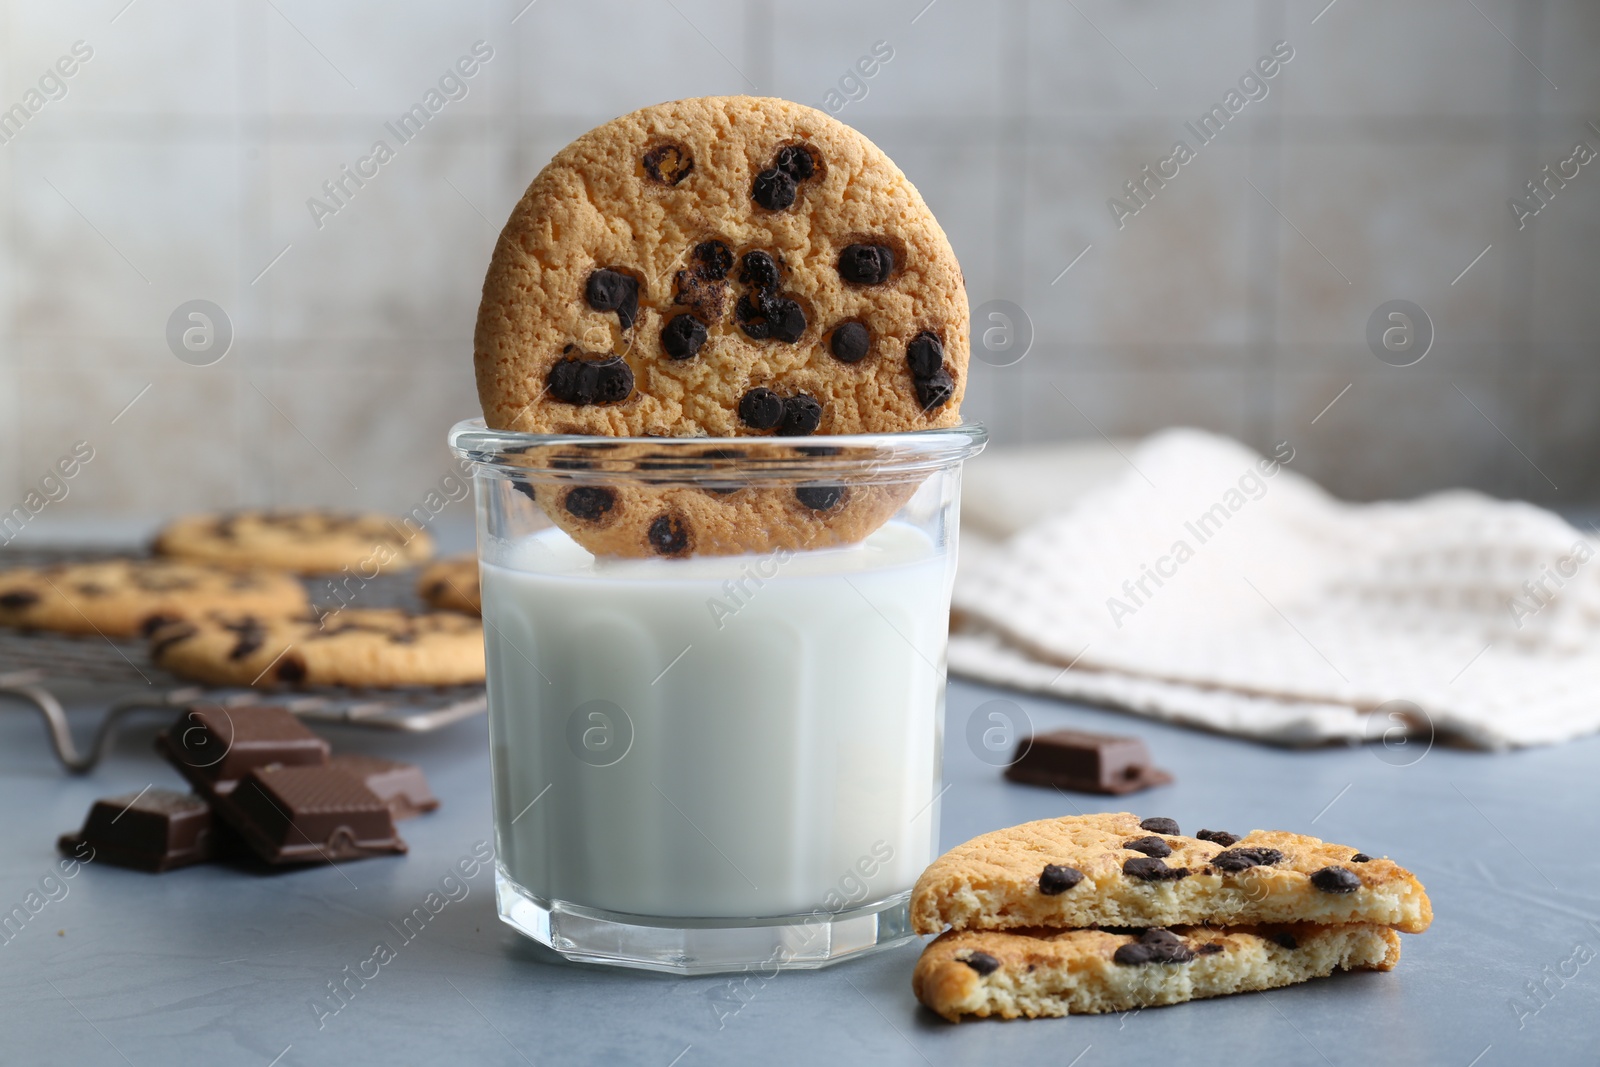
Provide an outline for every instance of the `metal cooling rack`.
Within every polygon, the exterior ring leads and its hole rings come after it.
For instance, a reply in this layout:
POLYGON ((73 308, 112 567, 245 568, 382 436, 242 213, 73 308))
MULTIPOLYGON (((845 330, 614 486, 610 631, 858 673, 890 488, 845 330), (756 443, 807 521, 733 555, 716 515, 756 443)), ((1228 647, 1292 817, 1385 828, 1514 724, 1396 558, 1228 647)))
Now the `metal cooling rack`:
MULTIPOLYGON (((153 711, 167 712, 199 701, 234 707, 268 703, 285 707, 309 722, 338 723, 392 731, 427 732, 485 711, 487 704, 484 686, 365 688, 331 687, 262 691, 241 687, 202 687, 180 679, 151 663, 145 641, 0 629, 0 708, 17 701, 41 714, 56 756, 72 773, 86 773, 96 765, 113 740, 119 723, 131 714, 153 711), (107 706, 87 749, 80 751, 71 733, 65 708, 69 704, 107 706)), ((411 573, 381 575, 365 584, 351 607, 400 607, 420 611, 411 573)), ((128 554, 100 549, 9 548, 0 554, 0 570, 86 561, 128 554)), ((316 579, 307 579, 313 601, 330 601, 316 579)))

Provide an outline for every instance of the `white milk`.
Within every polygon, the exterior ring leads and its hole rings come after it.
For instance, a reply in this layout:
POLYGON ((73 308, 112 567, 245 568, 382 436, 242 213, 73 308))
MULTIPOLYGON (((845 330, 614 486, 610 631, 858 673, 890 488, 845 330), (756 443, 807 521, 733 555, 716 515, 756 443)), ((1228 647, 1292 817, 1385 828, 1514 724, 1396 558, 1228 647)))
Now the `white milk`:
POLYGON ((600 562, 557 530, 542 531, 498 554, 510 566, 482 566, 498 853, 508 876, 535 897, 641 916, 727 918, 834 912, 906 891, 933 856, 951 560, 912 527, 891 522, 856 547, 790 555, 600 562))

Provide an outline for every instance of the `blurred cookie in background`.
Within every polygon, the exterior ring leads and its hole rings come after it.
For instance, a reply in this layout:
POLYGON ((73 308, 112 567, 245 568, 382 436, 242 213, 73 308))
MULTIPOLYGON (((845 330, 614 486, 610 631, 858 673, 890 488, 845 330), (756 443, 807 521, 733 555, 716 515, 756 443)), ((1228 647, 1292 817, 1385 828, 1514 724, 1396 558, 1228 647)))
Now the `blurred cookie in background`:
POLYGON ((308 598, 301 583, 290 574, 268 570, 240 570, 207 563, 176 560, 120 558, 0 572, 0 625, 75 634, 98 634, 121 637, 148 633, 163 625, 197 617, 211 611, 289 614, 305 610, 308 598))
POLYGON ((304 575, 333 573, 349 568, 364 577, 412 566, 432 558, 434 547, 429 533, 396 517, 372 513, 348 514, 317 510, 252 511, 184 516, 171 522, 156 535, 154 547, 158 554, 227 565, 272 567, 304 575))
POLYGON ((481 602, 478 561, 474 555, 467 554, 445 558, 434 562, 423 569, 417 579, 417 594, 431 607, 438 610, 463 612, 476 615, 481 614, 481 602))

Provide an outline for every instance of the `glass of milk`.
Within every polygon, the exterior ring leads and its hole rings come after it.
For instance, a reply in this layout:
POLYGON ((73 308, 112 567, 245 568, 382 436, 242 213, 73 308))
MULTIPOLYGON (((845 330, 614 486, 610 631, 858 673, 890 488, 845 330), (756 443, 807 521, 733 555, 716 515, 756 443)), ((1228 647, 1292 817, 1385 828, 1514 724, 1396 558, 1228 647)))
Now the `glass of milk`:
POLYGON ((450 445, 474 463, 489 699, 499 915, 506 923, 569 958, 680 973, 815 967, 910 940, 907 898, 937 845, 949 603, 956 556, 960 463, 984 446, 982 427, 843 437, 598 438, 496 432, 474 419, 453 427, 450 445), (651 515, 686 494, 736 515, 766 514, 765 521, 652 535, 651 515), (591 520, 620 539, 601 544, 584 536, 591 520), (581 517, 544 515, 569 499, 581 517))

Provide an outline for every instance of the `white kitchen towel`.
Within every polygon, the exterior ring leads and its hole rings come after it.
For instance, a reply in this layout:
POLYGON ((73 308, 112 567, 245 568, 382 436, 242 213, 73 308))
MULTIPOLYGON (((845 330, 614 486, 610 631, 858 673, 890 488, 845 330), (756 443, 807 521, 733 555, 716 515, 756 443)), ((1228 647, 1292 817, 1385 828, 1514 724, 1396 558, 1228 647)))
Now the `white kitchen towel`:
POLYGON ((1294 470, 1295 450, 1285 442, 1263 457, 1230 440, 1194 430, 1166 430, 1125 452, 1124 473, 999 543, 965 544, 955 590, 950 669, 987 681, 1115 706, 1151 716, 1284 743, 1382 739, 1395 763, 1417 758, 1436 737, 1497 749, 1557 742, 1600 730, 1600 569, 1594 540, 1544 509, 1458 490, 1400 503, 1354 504, 1338 501, 1294 470))

